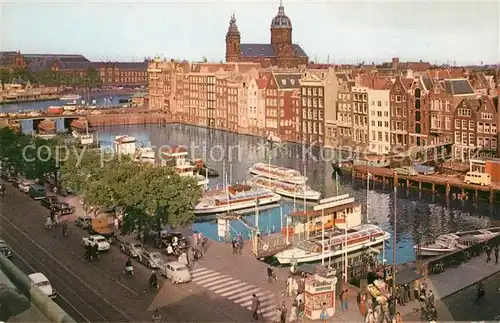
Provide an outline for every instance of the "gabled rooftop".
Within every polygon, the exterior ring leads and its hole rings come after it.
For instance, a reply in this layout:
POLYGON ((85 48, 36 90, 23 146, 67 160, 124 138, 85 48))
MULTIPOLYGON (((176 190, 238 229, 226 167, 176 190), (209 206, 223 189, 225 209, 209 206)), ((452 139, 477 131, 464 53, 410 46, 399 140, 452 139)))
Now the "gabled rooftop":
POLYGON ((447 93, 454 95, 466 95, 475 94, 475 93, 468 80, 466 79, 448 79, 444 80, 444 88, 447 93))

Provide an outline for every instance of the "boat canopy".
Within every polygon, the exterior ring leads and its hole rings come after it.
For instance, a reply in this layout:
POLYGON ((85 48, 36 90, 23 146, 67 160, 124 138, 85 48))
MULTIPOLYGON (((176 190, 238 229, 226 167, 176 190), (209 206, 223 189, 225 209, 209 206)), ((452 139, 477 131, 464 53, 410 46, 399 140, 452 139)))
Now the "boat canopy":
POLYGON ((293 169, 262 163, 258 163, 253 166, 253 167, 257 169, 262 171, 267 172, 278 174, 282 174, 291 177, 303 177, 301 173, 298 171, 293 169))
MULTIPOLYGON (((261 189, 253 189, 255 190, 237 192, 234 196, 229 199, 233 199, 255 198, 261 197, 266 194, 269 194, 269 191, 261 189)), ((227 201, 229 197, 227 194, 222 194, 220 195, 213 198, 215 198, 220 201, 227 201)))

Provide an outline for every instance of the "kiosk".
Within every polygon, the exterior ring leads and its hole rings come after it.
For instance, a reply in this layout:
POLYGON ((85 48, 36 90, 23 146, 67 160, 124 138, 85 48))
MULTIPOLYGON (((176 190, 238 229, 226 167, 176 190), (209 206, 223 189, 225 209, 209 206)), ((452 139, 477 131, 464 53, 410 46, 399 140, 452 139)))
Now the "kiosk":
POLYGON ((322 313, 323 304, 325 304, 329 319, 335 314, 335 288, 337 280, 337 277, 327 278, 323 277, 317 274, 315 274, 306 280, 305 285, 304 305, 305 309, 304 314, 309 320, 316 320, 320 319, 321 311, 322 313))

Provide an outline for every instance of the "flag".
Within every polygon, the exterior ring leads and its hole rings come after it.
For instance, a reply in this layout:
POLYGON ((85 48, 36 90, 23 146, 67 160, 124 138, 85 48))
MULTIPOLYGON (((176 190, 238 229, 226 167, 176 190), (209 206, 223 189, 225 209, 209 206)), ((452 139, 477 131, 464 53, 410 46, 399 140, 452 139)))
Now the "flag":
POLYGON ((368 179, 371 179, 372 177, 372 175, 369 171, 367 174, 368 179))

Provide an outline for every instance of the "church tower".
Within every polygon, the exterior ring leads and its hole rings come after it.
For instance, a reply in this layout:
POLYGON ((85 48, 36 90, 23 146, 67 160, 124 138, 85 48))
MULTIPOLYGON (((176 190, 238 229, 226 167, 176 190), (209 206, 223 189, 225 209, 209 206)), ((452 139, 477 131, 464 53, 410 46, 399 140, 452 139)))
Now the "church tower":
POLYGON ((272 20, 270 28, 271 34, 271 43, 274 47, 287 44, 292 45, 292 26, 290 18, 285 14, 284 6, 280 0, 280 5, 278 8, 278 13, 272 20))
POLYGON ((231 17, 228 29, 225 40, 226 42, 226 62, 235 62, 239 60, 241 54, 240 45, 240 33, 236 24, 235 14, 234 13, 231 17))

